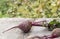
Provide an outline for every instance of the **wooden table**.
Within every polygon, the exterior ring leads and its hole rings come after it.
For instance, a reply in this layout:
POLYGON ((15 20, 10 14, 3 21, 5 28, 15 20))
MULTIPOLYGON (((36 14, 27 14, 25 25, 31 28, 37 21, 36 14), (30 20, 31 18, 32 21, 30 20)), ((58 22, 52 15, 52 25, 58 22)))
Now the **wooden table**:
MULTIPOLYGON (((47 28, 43 27, 35 27, 37 26, 32 27, 29 33, 24 33, 20 30, 17 28, 12 29, 4 33, 1 33, 4 31, 14 26, 19 25, 22 21, 23 20, 26 18, 0 18, 0 39, 25 39, 29 36, 34 35, 39 35, 40 36, 47 35, 51 34, 51 31, 48 31, 47 28)), ((59 38, 58 37, 58 39, 59 39, 59 38)))

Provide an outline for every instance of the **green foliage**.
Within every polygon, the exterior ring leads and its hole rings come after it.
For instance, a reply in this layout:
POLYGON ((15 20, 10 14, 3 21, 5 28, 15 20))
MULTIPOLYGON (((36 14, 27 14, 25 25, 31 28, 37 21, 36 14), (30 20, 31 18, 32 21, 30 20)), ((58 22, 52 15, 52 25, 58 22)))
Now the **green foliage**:
POLYGON ((60 28, 60 22, 58 21, 56 20, 58 19, 55 19, 48 24, 48 28, 49 30, 53 30, 55 28, 60 28))
POLYGON ((48 24, 55 24, 60 23, 55 20, 57 19, 55 19, 48 24))
POLYGON ((0 17, 18 17, 31 18, 59 18, 60 16, 60 0, 0 0, 0 17))

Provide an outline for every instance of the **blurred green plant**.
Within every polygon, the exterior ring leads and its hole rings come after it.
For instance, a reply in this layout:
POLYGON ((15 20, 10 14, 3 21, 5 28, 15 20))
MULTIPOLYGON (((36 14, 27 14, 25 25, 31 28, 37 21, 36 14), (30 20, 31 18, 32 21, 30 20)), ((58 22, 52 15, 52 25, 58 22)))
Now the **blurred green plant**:
POLYGON ((51 21, 48 25, 48 30, 50 30, 50 31, 56 28, 60 28, 60 21, 59 23, 58 19, 55 19, 51 21))
POLYGON ((59 18, 60 16, 60 0, 0 0, 0 17, 18 17, 31 18, 59 18))

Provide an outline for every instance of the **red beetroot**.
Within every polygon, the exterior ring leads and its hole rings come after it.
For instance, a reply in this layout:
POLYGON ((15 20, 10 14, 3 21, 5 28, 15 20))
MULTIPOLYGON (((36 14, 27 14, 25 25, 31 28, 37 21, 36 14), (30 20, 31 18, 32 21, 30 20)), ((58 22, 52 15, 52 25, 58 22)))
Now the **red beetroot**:
POLYGON ((26 33, 29 32, 32 26, 38 26, 43 25, 43 22, 45 21, 35 22, 31 22, 30 20, 26 20, 24 21, 20 24, 17 26, 15 26, 3 32, 3 33, 14 28, 18 28, 22 30, 22 31, 26 33))
POLYGON ((14 28, 19 28, 20 29, 25 33, 29 32, 32 26, 32 22, 31 22, 28 20, 27 20, 23 22, 17 26, 15 26, 3 32, 3 33, 14 28))
POLYGON ((60 37, 60 28, 57 28, 52 31, 52 36, 53 38, 60 37))

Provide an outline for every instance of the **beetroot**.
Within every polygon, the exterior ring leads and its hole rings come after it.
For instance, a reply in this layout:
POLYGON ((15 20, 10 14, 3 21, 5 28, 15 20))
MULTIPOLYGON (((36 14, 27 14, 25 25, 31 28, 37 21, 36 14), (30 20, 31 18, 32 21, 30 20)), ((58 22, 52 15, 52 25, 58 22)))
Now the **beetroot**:
POLYGON ((26 33, 29 32, 32 26, 40 26, 41 25, 42 27, 43 23, 44 22, 46 21, 34 22, 33 22, 29 20, 26 20, 24 21, 20 24, 17 26, 15 26, 3 32, 3 33, 14 28, 18 28, 22 30, 22 31, 26 33))
POLYGON ((57 28, 52 31, 52 36, 55 37, 59 37, 60 35, 60 28, 57 28))
POLYGON ((32 22, 28 21, 30 20, 26 20, 17 26, 15 26, 3 32, 3 33, 14 28, 19 28, 20 29, 25 33, 29 32, 32 26, 32 22))

